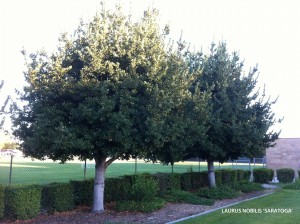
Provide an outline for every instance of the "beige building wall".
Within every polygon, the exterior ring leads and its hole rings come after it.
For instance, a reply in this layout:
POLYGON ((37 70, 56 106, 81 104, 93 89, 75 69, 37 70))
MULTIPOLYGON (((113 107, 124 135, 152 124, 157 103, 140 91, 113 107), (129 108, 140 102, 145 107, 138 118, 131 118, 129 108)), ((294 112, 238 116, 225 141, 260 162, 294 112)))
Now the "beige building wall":
POLYGON ((290 168, 294 169, 296 178, 298 178, 298 170, 300 170, 300 138, 282 138, 277 140, 276 139, 276 144, 274 147, 266 149, 266 153, 267 167, 272 169, 275 170, 282 168, 290 168))

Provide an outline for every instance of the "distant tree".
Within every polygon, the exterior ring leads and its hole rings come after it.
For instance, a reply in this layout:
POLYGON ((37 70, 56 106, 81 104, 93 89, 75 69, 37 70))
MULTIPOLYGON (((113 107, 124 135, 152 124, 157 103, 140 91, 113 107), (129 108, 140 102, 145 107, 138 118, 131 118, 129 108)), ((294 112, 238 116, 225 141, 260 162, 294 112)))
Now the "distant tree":
POLYGON ((211 187, 216 187, 213 161, 225 162, 230 159, 236 159, 240 156, 245 156, 252 157, 260 154, 278 138, 279 133, 275 132, 269 129, 279 120, 275 119, 271 107, 276 101, 265 100, 265 93, 261 95, 259 91, 256 87, 257 81, 256 77, 257 67, 251 69, 249 73, 245 74, 243 70, 244 65, 240 60, 238 54, 235 52, 231 55, 227 52, 226 43, 221 43, 217 46, 213 43, 209 55, 196 57, 191 60, 191 67, 197 65, 202 67, 202 72, 195 83, 200 86, 202 92, 210 92, 211 96, 208 101, 208 106, 209 115, 207 125, 206 140, 195 141, 194 145, 190 150, 191 154, 200 158, 207 160, 208 166, 208 173, 209 183, 211 187))
POLYGON ((4 142, 1 148, 2 149, 16 149, 18 146, 18 144, 14 142, 4 142))
POLYGON ((161 31, 157 21, 157 10, 150 10, 146 11, 143 18, 137 22, 133 22, 130 16, 125 16, 118 6, 115 11, 107 11, 103 8, 89 23, 81 22, 72 39, 63 34, 57 52, 49 56, 43 51, 31 54, 27 72, 25 74, 27 85, 20 97, 25 104, 23 108, 16 108, 13 117, 15 129, 13 134, 21 140, 21 147, 26 155, 41 159, 48 158, 64 162, 77 156, 81 159, 94 159, 96 164, 95 170, 93 212, 104 211, 104 194, 105 170, 115 159, 127 159, 131 157, 147 157, 155 161, 156 155, 171 135, 165 133, 168 116, 182 106, 182 98, 189 94, 185 87, 186 77, 182 76, 174 58, 177 53, 172 50, 172 46, 166 46, 166 37, 168 33, 168 27, 161 31))
MULTIPOLYGON (((5 113, 5 109, 7 105, 9 100, 9 96, 7 96, 5 100, 3 105, 0 105, 0 129, 2 129, 5 119, 4 115, 5 113)), ((4 82, 5 81, 0 81, 0 94, 1 92, 2 87, 3 89, 4 82)), ((2 99, 3 94, 2 93, 1 98, 2 100, 3 98, 2 99)))

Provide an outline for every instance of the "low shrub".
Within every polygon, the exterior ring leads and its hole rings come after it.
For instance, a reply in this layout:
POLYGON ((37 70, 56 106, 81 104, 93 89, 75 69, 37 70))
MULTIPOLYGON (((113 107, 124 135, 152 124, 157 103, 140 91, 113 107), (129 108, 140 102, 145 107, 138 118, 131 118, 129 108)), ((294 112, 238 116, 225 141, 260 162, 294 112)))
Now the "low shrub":
MULTIPOLYGON (((221 170, 217 170, 216 172, 215 170, 215 177, 216 185, 218 186, 222 185, 222 171, 221 170)), ((203 187, 205 187, 204 185, 203 187)))
POLYGON ((254 182, 261 183, 267 183, 272 180, 273 175, 273 171, 272 169, 264 168, 257 168, 259 169, 254 169, 253 172, 254 182))
POLYGON ((203 171, 201 172, 192 172, 191 175, 192 190, 197 190, 204 187, 208 186, 208 175, 207 171, 203 171))
POLYGON ((158 193, 161 197, 167 190, 180 190, 181 188, 181 183, 180 174, 176 173, 155 173, 157 174, 152 174, 153 178, 155 179, 158 184, 159 189, 158 193))
POLYGON ((237 180, 237 171, 235 170, 227 169, 223 169, 222 171, 221 169, 222 177, 222 184, 228 184, 226 183, 236 182, 237 180))
POLYGON ((189 172, 185 173, 181 173, 181 188, 186 191, 192 190, 192 172, 189 172))
POLYGON ((196 192, 198 196, 213 199, 218 199, 222 200, 223 199, 227 199, 236 197, 240 195, 240 193, 228 186, 223 185, 216 188, 203 188, 196 192))
POLYGON ((71 186, 72 185, 74 200, 75 205, 86 205, 90 206, 92 204, 93 198, 93 194, 94 180, 92 179, 88 180, 78 181, 70 181, 71 186))
POLYGON ((159 189, 157 183, 152 176, 148 175, 140 174, 142 175, 136 175, 134 176, 132 184, 130 188, 129 195, 129 200, 136 201, 152 201, 154 197, 156 197, 157 194, 159 189))
POLYGON ((191 189, 194 190, 198 189, 202 187, 202 177, 200 172, 192 172, 191 175, 191 185, 192 185, 191 189))
POLYGON ((214 204, 214 200, 212 199, 204 198, 200 197, 195 194, 185 191, 184 191, 177 190, 167 191, 164 197, 168 202, 179 203, 185 203, 199 205, 208 205, 210 206, 214 204))
POLYGON ((245 170, 244 178, 246 178, 243 180, 249 181, 250 180, 251 172, 250 170, 245 170))
POLYGON ((293 181, 295 174, 293 169, 289 168, 281 168, 283 169, 279 169, 276 171, 278 180, 280 181, 278 182, 284 183, 288 183, 293 181))
POLYGON ((294 182, 296 183, 291 183, 287 184, 282 187, 284 189, 299 190, 300 190, 300 180, 299 179, 294 182))
POLYGON ((42 207, 49 213, 59 212, 66 211, 73 209, 74 207, 73 187, 72 187, 71 183, 52 183, 44 186, 42 192, 42 207))
POLYGON ((248 170, 236 170, 237 172, 237 181, 249 181, 250 179, 251 172, 248 170))
POLYGON ((152 175, 153 177, 156 181, 158 185, 159 190, 158 192, 159 196, 161 196, 165 194, 165 193, 169 188, 169 182, 167 173, 157 173, 152 175))
POLYGON ((161 198, 153 198, 153 200, 149 201, 132 201, 134 200, 128 201, 118 201, 116 204, 116 210, 119 211, 136 211, 148 213, 158 210, 164 207, 165 203, 165 200, 161 198))
POLYGON ((4 193, 5 189, 4 186, 0 185, 0 221, 4 216, 4 193))
POLYGON ((105 181, 105 193, 104 191, 105 198, 105 202, 117 201, 124 200, 129 200, 129 194, 132 183, 130 185, 130 179, 128 178, 107 178, 105 181))
POLYGON ((233 183, 232 183, 227 186, 229 186, 234 189, 238 191, 240 191, 244 193, 249 193, 251 192, 263 190, 263 188, 260 184, 247 181, 241 181, 233 183))
POLYGON ((181 190, 181 175, 178 173, 170 173, 169 175, 168 173, 168 177, 169 185, 168 190, 181 190))
POLYGON ((4 216, 9 219, 28 219, 36 217, 40 211, 41 193, 41 187, 36 185, 29 185, 27 186, 10 186, 5 188, 4 203, 5 205, 4 216))

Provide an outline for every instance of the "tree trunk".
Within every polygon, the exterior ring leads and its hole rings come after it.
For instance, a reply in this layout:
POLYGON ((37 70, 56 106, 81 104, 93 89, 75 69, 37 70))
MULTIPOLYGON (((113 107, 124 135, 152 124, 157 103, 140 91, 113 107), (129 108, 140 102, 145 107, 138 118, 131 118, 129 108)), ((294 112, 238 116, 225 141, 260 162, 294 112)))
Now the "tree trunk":
POLYGON ((208 169, 208 177, 209 187, 216 187, 215 177, 214 166, 214 162, 212 161, 207 161, 208 169))
POLYGON ((104 212, 104 193, 105 181, 106 159, 104 156, 103 158, 95 159, 95 164, 96 162, 95 169, 94 189, 93 201, 92 212, 101 213, 99 212, 104 212))

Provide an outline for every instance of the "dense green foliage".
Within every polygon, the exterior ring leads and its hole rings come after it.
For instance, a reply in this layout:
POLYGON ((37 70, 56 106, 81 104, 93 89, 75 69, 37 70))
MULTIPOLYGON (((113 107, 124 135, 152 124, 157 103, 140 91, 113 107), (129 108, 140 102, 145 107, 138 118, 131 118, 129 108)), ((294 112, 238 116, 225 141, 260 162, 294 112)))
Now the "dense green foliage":
POLYGON ((159 187, 159 189, 158 193, 160 196, 164 195, 167 190, 180 190, 181 188, 181 175, 177 173, 157 173, 152 175, 153 177, 156 181, 159 187))
POLYGON ((218 200, 233 198, 239 196, 240 193, 234 189, 231 188, 231 187, 224 185, 223 185, 216 188, 202 188, 197 191, 197 195, 201 197, 203 197, 211 199, 220 199, 218 200))
POLYGON ((92 179, 88 180, 80 181, 70 181, 71 186, 72 185, 74 200, 75 205, 91 205, 93 197, 93 190, 94 180, 92 179))
POLYGON ((4 216, 4 195, 5 189, 3 185, 0 185, 0 221, 4 216))
POLYGON ((196 194, 185 191, 177 190, 170 190, 172 191, 168 191, 164 196, 164 197, 168 202, 179 203, 185 203, 199 205, 210 205, 210 206, 214 204, 214 200, 197 196, 196 194))
POLYGON ((159 190, 157 182, 151 176, 141 175, 135 175, 132 183, 131 188, 129 192, 129 199, 135 201, 139 202, 142 201, 152 201, 157 194, 159 190))
MULTIPOLYGON (((276 101, 265 100, 265 93, 260 93, 257 89, 257 80, 256 76, 257 70, 257 66, 250 70, 246 75, 244 71, 244 65, 236 52, 228 53, 226 43, 223 42, 217 45, 213 43, 209 54, 193 53, 188 54, 187 60, 192 70, 201 68, 201 73, 192 86, 191 91, 200 87, 201 92, 205 92, 210 94, 206 110, 209 112, 206 123, 206 138, 199 137, 195 139, 193 146, 189 148, 190 156, 208 160, 209 174, 213 174, 213 161, 225 162, 230 159, 236 159, 241 156, 251 157, 262 155, 265 149, 271 146, 278 137, 279 133, 274 132, 270 130, 271 126, 278 122, 274 117, 271 107, 276 101)), ((209 175, 209 185, 213 187, 216 185, 214 175, 209 175)))
POLYGON ((299 179, 294 182, 296 183, 290 183, 283 186, 284 189, 299 190, 300 190, 300 180, 299 179))
POLYGON ((161 209, 165 204, 165 200, 161 198, 154 198, 153 200, 149 201, 118 201, 116 204, 116 210, 119 211, 134 211, 134 212, 138 211, 148 213, 161 209))
POLYGON ((237 180, 237 171, 235 170, 223 169, 225 170, 221 170, 222 176, 222 184, 230 183, 232 182, 236 182, 237 180))
POLYGON ((11 186, 5 188, 4 202, 5 204, 5 218, 14 219, 29 219, 35 217, 39 214, 41 205, 41 192, 42 188, 40 186, 34 185, 30 185, 28 186, 11 186))
POLYGON ((207 138, 203 145, 199 144, 203 148, 195 148, 195 152, 199 157, 204 159, 223 162, 229 159, 236 159, 240 156, 254 157, 262 154, 263 150, 271 146, 274 141, 278 138, 278 133, 270 131, 269 128, 277 122, 271 110, 271 106, 277 101, 272 102, 264 99, 265 93, 260 96, 256 89, 257 80, 255 77, 258 69, 255 67, 246 75, 244 71, 244 64, 240 59, 238 53, 234 52, 232 54, 228 53, 226 43, 223 42, 218 45, 212 44, 210 54, 203 56, 194 57, 190 59, 192 65, 197 64, 202 67, 202 73, 195 82, 198 84, 203 92, 208 91, 212 94, 208 100, 211 107, 208 108, 210 114, 208 124, 207 138))
POLYGON ((71 184, 72 183, 51 183, 53 184, 46 185, 43 187, 42 194, 42 207, 49 213, 59 212, 66 211, 70 210, 74 208, 74 203, 73 188, 71 184))
POLYGON ((244 180, 249 181, 251 173, 251 171, 247 170, 236 170, 237 172, 237 181, 242 181, 244 180))
POLYGON ((278 180, 280 181, 278 182, 284 183, 288 183, 293 181, 295 174, 294 170, 290 168, 284 168, 276 170, 278 180))
POLYGON ((238 191, 240 191, 244 193, 249 193, 255 191, 263 190, 263 188, 260 184, 252 182, 246 181, 241 181, 237 182, 234 182, 227 185, 234 189, 238 191))
POLYGON ((20 96, 24 107, 15 108, 13 119, 15 128, 14 135, 21 140, 21 147, 26 155, 41 159, 48 158, 64 162, 77 156, 81 159, 94 159, 96 163, 95 186, 96 192, 93 210, 103 210, 104 182, 105 169, 116 159, 127 159, 131 157, 139 157, 154 161, 159 160, 165 163, 173 163, 183 158, 183 152, 191 142, 189 136, 200 134, 194 130, 202 130, 203 119, 195 122, 187 115, 191 108, 195 109, 193 116, 201 116, 205 112, 204 108, 205 102, 201 94, 197 95, 198 106, 193 106, 193 100, 188 89, 195 75, 190 73, 189 68, 186 64, 180 49, 176 49, 173 45, 166 45, 169 28, 165 26, 163 30, 158 26, 157 10, 147 10, 139 21, 132 21, 132 17, 124 15, 120 7, 116 7, 115 11, 108 11, 104 8, 87 23, 82 22, 71 38, 65 33, 60 38, 60 43, 57 51, 50 55, 42 51, 29 55, 29 60, 25 51, 27 69, 25 76, 27 84, 20 96), (198 126, 194 129, 190 129, 196 122, 198 126))
POLYGON ((129 200, 129 196, 130 190, 132 184, 130 182, 127 178, 119 177, 121 178, 107 178, 106 180, 105 199, 106 202, 116 201, 125 200, 129 200))
MULTIPOLYGON (((43 51, 28 55, 24 52, 27 68, 24 73, 27 84, 20 96, 24 106, 16 107, 13 114, 14 134, 20 140, 22 149, 26 155, 41 159, 48 158, 64 162, 77 157, 82 160, 94 159, 96 163, 95 170, 93 211, 104 211, 104 196, 105 172, 108 166, 116 159, 142 158, 173 165, 177 161, 190 157, 205 158, 211 166, 214 161, 222 162, 242 156, 254 157, 260 154, 278 138, 278 133, 268 131, 276 121, 270 107, 275 103, 264 99, 265 95, 255 91, 257 81, 255 75, 257 71, 256 67, 245 76, 242 64, 237 53, 228 54, 225 42, 216 46, 212 44, 210 54, 191 53, 182 40, 178 41, 176 46, 170 41, 167 45, 168 25, 162 29, 158 24, 158 12, 154 9, 148 9, 140 20, 133 22, 131 16, 124 15, 118 5, 115 11, 107 11, 104 7, 88 22, 81 22, 72 37, 64 34, 60 37, 58 49, 50 55, 43 51)), ((182 186, 187 190, 204 186, 205 181, 196 179, 201 174, 187 174, 182 176, 182 186)), ((222 182, 236 181, 236 174, 232 176, 222 175, 222 182)), ((209 186, 215 185, 212 180, 213 166, 209 167, 209 186)), ((134 185, 130 192, 142 187, 140 182, 134 185)))
MULTIPOLYGON (((151 212, 160 209, 165 205, 165 201, 177 203, 183 203, 209 205, 213 205, 214 200, 236 197, 241 192, 246 193, 263 189, 257 184, 246 181, 234 182, 219 187, 215 189, 204 188, 194 184, 191 192, 185 191, 180 188, 180 178, 181 174, 164 174, 160 173, 156 174, 146 174, 129 175, 117 178, 106 178, 106 185, 105 198, 107 203, 111 203, 117 211, 132 211, 151 212), (161 180, 166 177, 165 181, 161 180)), ((0 187, 0 200, 1 198, 1 189, 4 197, 3 204, 3 208, 5 208, 4 218, 9 219, 27 219, 36 217, 40 211, 50 213, 65 211, 72 209, 76 206, 83 206, 81 205, 91 206, 93 194, 93 187, 94 179, 80 181, 71 181, 68 183, 55 183, 39 186, 35 185, 7 187, 0 187)), ((190 172, 194 178, 202 177, 207 180, 207 172, 190 172)))
POLYGON ((261 183, 267 183, 272 180, 273 176, 273 171, 272 169, 264 168, 258 168, 260 169, 255 169, 253 170, 253 174, 254 182, 261 183))
POLYGON ((186 191, 188 191, 192 189, 192 173, 190 172, 186 172, 188 173, 182 173, 181 176, 181 188, 186 191))

